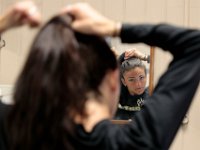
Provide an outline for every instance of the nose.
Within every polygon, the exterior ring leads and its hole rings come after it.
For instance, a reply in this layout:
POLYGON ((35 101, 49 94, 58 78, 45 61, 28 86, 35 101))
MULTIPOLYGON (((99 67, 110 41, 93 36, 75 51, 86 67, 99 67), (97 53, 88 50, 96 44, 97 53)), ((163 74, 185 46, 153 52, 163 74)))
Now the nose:
POLYGON ((135 84, 138 88, 139 87, 142 85, 141 81, 137 80, 135 84))

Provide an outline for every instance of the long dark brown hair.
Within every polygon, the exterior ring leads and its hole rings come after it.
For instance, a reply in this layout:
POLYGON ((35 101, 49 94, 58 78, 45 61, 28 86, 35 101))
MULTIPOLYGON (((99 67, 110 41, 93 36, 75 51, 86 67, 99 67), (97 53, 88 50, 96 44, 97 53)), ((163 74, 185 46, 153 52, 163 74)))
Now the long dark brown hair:
POLYGON ((11 149, 13 150, 20 149, 34 150, 38 149, 42 150, 61 149, 74 149, 68 140, 68 135, 73 135, 73 131, 75 125, 73 119, 73 112, 84 116, 84 107, 86 100, 86 93, 91 90, 99 93, 98 88, 103 78, 108 70, 113 70, 117 68, 117 62, 113 53, 110 49, 105 40, 99 37, 90 35, 84 35, 76 32, 70 27, 71 19, 68 15, 63 16, 57 16, 53 18, 40 30, 33 43, 28 57, 16 83, 14 94, 14 104, 8 118, 7 124, 9 137, 8 141, 11 149))

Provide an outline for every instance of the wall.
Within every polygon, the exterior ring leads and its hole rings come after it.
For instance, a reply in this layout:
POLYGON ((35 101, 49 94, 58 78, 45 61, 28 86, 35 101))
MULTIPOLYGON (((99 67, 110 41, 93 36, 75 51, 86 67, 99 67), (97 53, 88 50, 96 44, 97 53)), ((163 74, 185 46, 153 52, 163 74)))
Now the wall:
MULTIPOLYGON (((122 21, 136 23, 146 22, 147 23, 156 23, 165 22, 186 27, 191 27, 200 28, 200 17, 199 13, 200 5, 200 0, 81 0, 86 2, 88 2, 104 14, 109 17, 118 21, 122 21)), ((8 87, 14 84, 16 78, 22 66, 27 54, 30 45, 33 38, 38 29, 30 30, 26 27, 24 27, 19 29, 8 32, 1 37, 6 41, 6 47, 0 50, 0 83, 4 93, 6 88, 3 89, 3 87, 8 87)), ((179 131, 177 135, 176 139, 170 149, 175 150, 189 150, 187 149, 197 150, 200 146, 199 140, 200 138, 200 120, 198 115, 200 114, 200 89, 199 89, 192 106, 188 113, 189 119, 188 125, 182 126, 179 131)), ((78 2, 78 0, 35 0, 39 7, 42 13, 44 20, 48 19, 63 6, 70 3, 78 2)), ((168 66, 168 62, 172 59, 170 54, 166 52, 163 52, 156 48, 155 57, 155 69, 154 73, 155 83, 168 66)), ((141 50, 145 53, 149 53, 149 47, 145 45, 141 44, 131 45, 126 45, 122 46, 119 39, 114 39, 111 43, 118 51, 120 53, 126 49, 130 48, 135 47, 141 50)), ((17 0, 0 0, 0 13, 8 6, 17 0)))

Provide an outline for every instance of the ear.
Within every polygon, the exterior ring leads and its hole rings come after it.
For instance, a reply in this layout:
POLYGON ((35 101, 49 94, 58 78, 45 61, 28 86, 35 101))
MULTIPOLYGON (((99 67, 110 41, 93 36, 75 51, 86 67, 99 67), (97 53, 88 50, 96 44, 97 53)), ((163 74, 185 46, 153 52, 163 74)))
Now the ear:
POLYGON ((121 78, 121 82, 122 82, 125 87, 126 85, 124 78, 121 78))

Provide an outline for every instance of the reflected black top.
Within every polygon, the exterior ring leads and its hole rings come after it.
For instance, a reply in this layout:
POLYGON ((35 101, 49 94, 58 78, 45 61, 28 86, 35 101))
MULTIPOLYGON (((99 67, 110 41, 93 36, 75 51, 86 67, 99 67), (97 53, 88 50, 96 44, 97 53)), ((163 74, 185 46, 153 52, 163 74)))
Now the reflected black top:
POLYGON ((146 88, 144 92, 140 95, 130 95, 127 89, 127 88, 122 85, 121 90, 120 96, 120 100, 119 102, 117 111, 115 116, 114 119, 126 120, 133 119, 135 113, 141 110, 147 98, 149 97, 148 88, 146 88))

